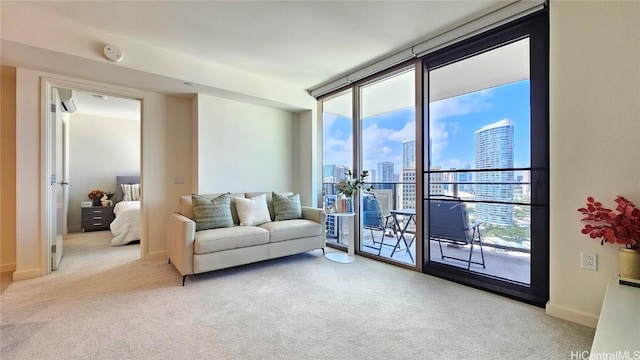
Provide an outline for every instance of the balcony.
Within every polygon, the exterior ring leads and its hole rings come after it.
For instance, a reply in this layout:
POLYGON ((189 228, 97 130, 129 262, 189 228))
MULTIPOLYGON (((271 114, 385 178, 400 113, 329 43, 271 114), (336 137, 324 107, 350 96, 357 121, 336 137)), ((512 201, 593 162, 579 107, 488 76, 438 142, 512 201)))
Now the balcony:
MULTIPOLYGON (((469 271, 493 277, 505 279, 526 285, 530 284, 530 213, 528 205, 514 205, 513 212, 513 221, 511 226, 481 223, 480 230, 483 242, 482 251, 484 255, 486 268, 476 264, 471 264, 469 271)), ((415 227, 412 222, 407 228, 405 236, 409 245, 408 250, 402 240, 399 245, 397 235, 387 230, 385 235, 379 230, 361 229, 360 251, 398 263, 414 266, 416 257, 415 227), (382 238, 384 245, 380 248, 380 242, 382 238)), ((408 185, 415 186, 414 184, 398 183, 374 183, 373 193, 378 195, 382 194, 381 208, 383 215, 388 215, 390 210, 396 209, 402 206, 403 199, 399 199, 400 194, 399 190, 408 185)), ((331 246, 339 248, 346 248, 347 244, 339 243, 339 235, 342 230, 346 236, 349 231, 347 223, 340 223, 334 218, 333 220, 329 213, 327 223, 334 222, 327 232, 327 243, 331 246)), ((430 247, 430 261, 449 265, 464 269, 468 266, 468 262, 441 257, 439 241, 427 240, 430 247)), ((470 245, 459 246, 442 242, 442 251, 445 256, 460 258, 468 258, 470 245)), ((466 202, 470 222, 477 221, 477 203, 471 202, 466 202)), ((471 261, 479 261, 481 257, 479 242, 475 242, 471 261)), ((335 194, 334 183, 324 183, 325 194, 329 194, 329 200, 335 194)), ((399 221, 402 228, 408 219, 399 217, 399 221)), ((416 219, 418 226, 422 225, 421 219, 416 219)))

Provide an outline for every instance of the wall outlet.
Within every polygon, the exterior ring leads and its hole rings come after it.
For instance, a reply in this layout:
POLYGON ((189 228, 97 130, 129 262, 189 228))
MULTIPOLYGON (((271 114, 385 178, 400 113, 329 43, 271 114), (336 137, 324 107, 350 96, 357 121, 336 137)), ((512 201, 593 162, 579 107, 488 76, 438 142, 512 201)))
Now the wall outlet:
POLYGON ((182 176, 175 176, 175 180, 174 183, 177 184, 184 184, 184 177, 182 176))
POLYGON ((592 270, 596 271, 597 269, 597 255, 594 253, 590 254, 586 254, 581 252, 581 267, 584 269, 592 270))

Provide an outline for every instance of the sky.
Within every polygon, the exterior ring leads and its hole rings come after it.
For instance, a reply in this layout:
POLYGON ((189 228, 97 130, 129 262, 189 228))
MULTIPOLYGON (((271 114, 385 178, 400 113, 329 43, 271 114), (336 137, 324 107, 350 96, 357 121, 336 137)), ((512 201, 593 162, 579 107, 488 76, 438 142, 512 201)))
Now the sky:
MULTIPOLYGON (((513 83, 442 100, 430 104, 431 122, 430 128, 432 143, 432 166, 439 166, 443 169, 460 168, 467 163, 474 169, 475 149, 475 131, 486 125, 505 119, 510 119, 514 125, 514 167, 530 167, 530 134, 529 79, 513 83)), ((402 141, 415 138, 414 108, 406 108, 395 111, 363 119, 363 156, 365 169, 376 169, 379 162, 390 161, 395 163, 394 171, 398 173, 402 165, 402 141)), ((325 113, 323 120, 323 165, 333 164, 352 167, 352 140, 351 119, 325 113)))

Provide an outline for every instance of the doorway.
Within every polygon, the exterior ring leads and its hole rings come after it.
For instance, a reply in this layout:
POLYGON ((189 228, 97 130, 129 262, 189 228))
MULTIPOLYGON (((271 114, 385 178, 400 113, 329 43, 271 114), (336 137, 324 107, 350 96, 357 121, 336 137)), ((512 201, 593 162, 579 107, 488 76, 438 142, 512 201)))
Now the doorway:
MULTIPOLYGON (((45 147, 47 164, 51 171, 51 179, 59 179, 58 184, 66 188, 66 199, 63 214, 56 210, 57 206, 53 196, 58 191, 53 183, 48 183, 47 224, 48 234, 49 271, 55 270, 54 251, 59 261, 63 247, 53 246, 57 239, 51 234, 62 233, 76 237, 94 231, 103 233, 100 238, 111 237, 110 224, 114 216, 115 195, 117 191, 117 177, 121 176, 136 177, 141 183, 142 98, 107 89, 55 81, 57 83, 45 82, 43 90, 51 94, 56 94, 61 91, 63 95, 56 105, 62 110, 63 125, 61 145, 53 141, 45 147), (62 151, 65 165, 63 169, 54 169, 50 163, 52 154, 62 151), (103 199, 106 203, 93 204, 87 196, 91 193, 100 192, 113 197, 103 199), (102 214, 92 214, 87 218, 87 210, 97 209, 102 214)), ((144 238, 138 232, 141 259, 144 253, 144 238)), ((54 127, 46 127, 48 135, 46 139, 56 138, 54 127)), ((52 106, 55 98, 47 97, 52 103, 46 107, 52 109, 51 114, 56 115, 56 108, 52 106)), ((138 209, 138 229, 142 218, 138 209)))

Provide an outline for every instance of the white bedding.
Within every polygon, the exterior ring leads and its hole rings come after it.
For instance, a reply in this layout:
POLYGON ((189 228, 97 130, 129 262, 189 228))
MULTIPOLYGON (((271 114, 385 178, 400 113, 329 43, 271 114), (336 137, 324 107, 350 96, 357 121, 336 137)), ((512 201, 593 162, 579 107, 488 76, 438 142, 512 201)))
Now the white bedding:
POLYGON ((115 219, 109 226, 114 237, 111 242, 111 246, 118 246, 127 244, 132 241, 139 240, 140 238, 140 201, 121 201, 116 204, 114 209, 115 219))

